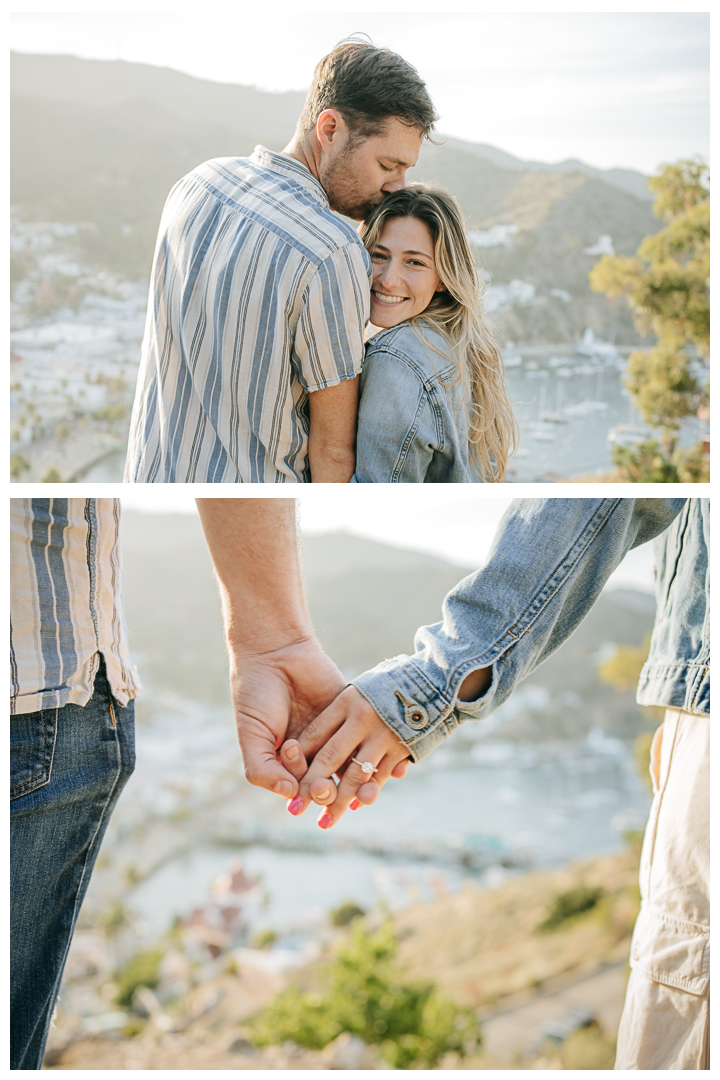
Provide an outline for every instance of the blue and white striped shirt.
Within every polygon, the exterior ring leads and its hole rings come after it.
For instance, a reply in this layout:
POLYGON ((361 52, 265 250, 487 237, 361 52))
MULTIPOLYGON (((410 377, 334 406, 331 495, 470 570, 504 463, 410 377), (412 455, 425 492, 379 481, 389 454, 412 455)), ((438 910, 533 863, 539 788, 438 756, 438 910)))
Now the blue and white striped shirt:
POLYGON ((11 515, 11 714, 28 713, 70 704, 86 705, 92 695, 101 653, 105 660, 108 679, 113 696, 121 706, 136 696, 141 686, 128 652, 122 609, 122 574, 119 540, 120 508, 118 499, 10 499, 11 515))
POLYGON ((356 377, 362 368, 364 327, 369 316, 371 261, 353 226, 331 210, 324 189, 304 165, 258 145, 250 158, 224 158, 206 162, 179 181, 170 193, 161 220, 151 282, 147 322, 131 426, 125 483, 285 483, 308 482, 309 394, 356 377))

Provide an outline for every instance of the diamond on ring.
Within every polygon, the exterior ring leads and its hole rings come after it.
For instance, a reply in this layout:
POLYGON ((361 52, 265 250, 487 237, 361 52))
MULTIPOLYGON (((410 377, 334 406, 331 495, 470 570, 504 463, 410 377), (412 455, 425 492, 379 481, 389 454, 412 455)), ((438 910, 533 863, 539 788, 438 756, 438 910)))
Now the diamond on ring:
POLYGON ((355 763, 358 764, 364 773, 369 776, 373 774, 379 770, 373 766, 371 762, 360 762, 355 758, 350 759, 355 763))

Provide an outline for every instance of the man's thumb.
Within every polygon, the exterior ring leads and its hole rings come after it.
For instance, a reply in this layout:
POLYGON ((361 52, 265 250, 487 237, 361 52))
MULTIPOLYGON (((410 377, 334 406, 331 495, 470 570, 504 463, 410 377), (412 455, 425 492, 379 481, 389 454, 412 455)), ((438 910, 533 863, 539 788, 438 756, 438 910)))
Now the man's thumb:
POLYGON ((291 773, 287 771, 276 757, 274 746, 270 752, 265 746, 261 749, 242 746, 245 776, 249 783, 266 789, 286 799, 292 799, 298 790, 298 783, 291 773))

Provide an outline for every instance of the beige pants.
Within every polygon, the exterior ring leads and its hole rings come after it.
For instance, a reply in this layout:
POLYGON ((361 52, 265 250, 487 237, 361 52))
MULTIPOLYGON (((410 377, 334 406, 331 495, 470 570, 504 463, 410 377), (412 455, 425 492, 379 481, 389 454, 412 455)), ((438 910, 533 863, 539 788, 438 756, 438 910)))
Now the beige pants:
POLYGON ((644 840, 640 868, 641 909, 634 931, 631 949, 631 973, 619 1030, 616 1069, 636 1070, 709 1069, 709 801, 710 797, 709 718, 669 710, 652 743, 651 760, 654 796, 644 840))

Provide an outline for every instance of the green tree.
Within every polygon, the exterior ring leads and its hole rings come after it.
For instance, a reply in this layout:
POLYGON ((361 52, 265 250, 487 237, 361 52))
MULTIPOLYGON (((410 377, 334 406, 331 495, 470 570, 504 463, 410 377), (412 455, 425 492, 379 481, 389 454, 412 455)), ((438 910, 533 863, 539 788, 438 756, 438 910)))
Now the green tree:
POLYGON ((589 274, 592 290, 613 297, 625 296, 639 331, 656 336, 656 345, 648 352, 634 352, 629 358, 625 381, 644 420, 660 432, 659 452, 666 466, 658 466, 656 447, 645 442, 632 451, 620 447, 616 449, 616 462, 625 467, 632 482, 646 481, 667 482, 682 479, 690 482, 710 479, 702 450, 682 453, 677 450, 677 438, 682 419, 695 414, 708 400, 708 390, 697 370, 697 358, 709 357, 709 233, 710 209, 707 166, 699 160, 682 160, 664 167, 648 184, 655 196, 654 213, 666 222, 665 228, 643 240, 634 258, 604 255, 589 274))
POLYGON ((307 993, 294 986, 282 993, 249 1024, 251 1039, 258 1047, 290 1040, 313 1049, 321 1049, 343 1032, 355 1033, 368 1044, 378 1044, 385 1060, 394 1068, 432 1068, 446 1052, 453 1051, 463 1056, 477 1047, 481 1040, 479 1025, 471 1009, 460 1007, 450 1000, 437 994, 431 984, 405 983, 394 966, 397 942, 388 924, 371 934, 359 921, 355 921, 349 939, 337 951, 334 961, 325 971, 327 989, 320 993, 307 993))
POLYGON ((643 667, 648 657, 651 638, 651 634, 647 634, 641 646, 637 647, 622 645, 616 646, 614 653, 598 667, 598 675, 601 681, 611 686, 620 694, 636 687, 643 667))

